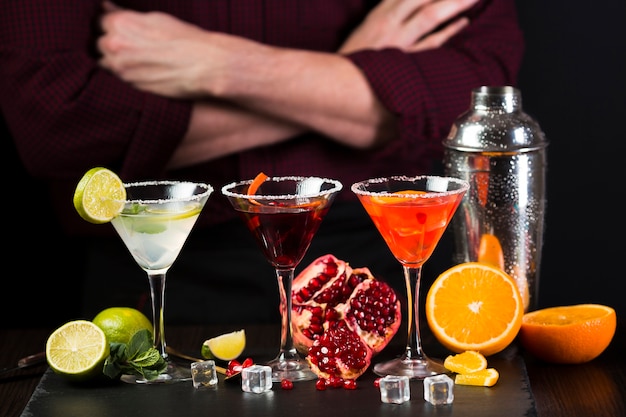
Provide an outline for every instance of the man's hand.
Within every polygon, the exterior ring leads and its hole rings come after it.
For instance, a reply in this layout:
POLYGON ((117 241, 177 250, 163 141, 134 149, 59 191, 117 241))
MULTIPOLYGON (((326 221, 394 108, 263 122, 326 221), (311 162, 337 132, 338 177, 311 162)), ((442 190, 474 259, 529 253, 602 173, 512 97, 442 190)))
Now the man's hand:
MULTIPOLYGON (((142 90, 171 97, 186 98, 207 95, 200 87, 202 78, 214 80, 219 80, 220 74, 229 70, 226 66, 228 58, 232 56, 229 52, 233 42, 245 44, 252 43, 241 38, 209 32, 162 12, 154 12, 142 13, 115 7, 108 3, 100 22, 105 35, 100 37, 97 44, 102 56, 100 62, 101 66, 113 72, 122 79, 142 90)), ((242 46, 238 45, 237 50, 242 51, 242 46)))
POLYGON ((349 37, 339 50, 340 53, 345 54, 364 49, 398 48, 406 52, 414 52, 439 47, 466 26, 470 21, 465 17, 454 18, 472 6, 479 0, 384 0, 371 11, 364 21, 349 37), (446 22, 450 22, 437 31, 433 31, 446 22))

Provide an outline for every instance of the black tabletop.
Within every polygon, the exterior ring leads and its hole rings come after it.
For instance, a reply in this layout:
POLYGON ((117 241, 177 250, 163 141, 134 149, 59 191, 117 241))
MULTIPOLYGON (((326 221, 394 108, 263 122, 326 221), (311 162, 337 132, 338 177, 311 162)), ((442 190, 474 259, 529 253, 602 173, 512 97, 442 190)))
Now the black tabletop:
MULTIPOLYGON (((503 352, 488 358, 489 364, 500 372, 501 378, 493 388, 455 385, 455 400, 451 406, 435 407, 424 401, 421 381, 411 381, 411 401, 400 405, 381 403, 379 391, 372 385, 376 377, 371 370, 358 379, 358 390, 331 389, 317 392, 313 381, 295 383, 293 390, 283 390, 275 383, 271 392, 262 394, 244 393, 238 384, 221 380, 215 390, 196 390, 191 383, 151 386, 117 383, 100 386, 76 386, 69 384, 44 366, 0 376, 0 415, 10 417, 96 416, 101 417, 133 415, 176 416, 286 415, 303 417, 316 415, 409 416, 545 416, 626 416, 626 361, 623 354, 626 346, 626 325, 620 320, 615 338, 607 350, 600 357, 586 364, 569 366, 546 364, 527 356, 515 342, 503 352)), ((21 357, 41 350, 50 330, 13 329, 0 331, 0 364, 11 364, 21 357)), ((207 337, 237 329, 229 326, 187 326, 168 329, 170 344, 180 350, 196 355, 201 344, 207 337)), ((274 326, 244 326, 249 342, 245 354, 259 361, 269 358, 278 350, 279 329, 274 326)), ((446 353, 434 344, 425 344, 426 351, 435 356, 446 353)), ((397 342, 386 350, 386 355, 395 355, 402 348, 397 342)))

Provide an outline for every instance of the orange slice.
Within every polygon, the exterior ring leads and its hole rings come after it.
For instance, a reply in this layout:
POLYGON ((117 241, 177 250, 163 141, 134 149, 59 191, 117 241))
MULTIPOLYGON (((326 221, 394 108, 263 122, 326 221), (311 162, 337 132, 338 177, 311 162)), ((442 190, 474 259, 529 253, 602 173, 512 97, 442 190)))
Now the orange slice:
POLYGON ((496 384, 499 378, 499 374, 497 370, 493 368, 488 368, 483 370, 471 373, 463 374, 457 374, 455 380, 455 384, 460 385, 466 385, 481 386, 490 387, 496 384))
POLYGON ((483 355, 475 351, 467 351, 454 355, 449 355, 444 362, 444 367, 450 371, 457 373, 471 373, 483 370, 487 368, 487 360, 483 355))
POLYGON ((491 355, 504 350, 515 338, 520 330, 523 314, 523 302, 516 284, 510 276, 500 269, 487 263, 469 262, 456 265, 444 272, 436 279, 427 293, 426 302, 426 316, 429 327, 439 342, 451 351, 458 353, 470 350, 479 352, 485 356, 491 355))
POLYGON ((599 356, 609 345, 616 331, 616 314, 614 309, 605 305, 591 304, 579 304, 581 305, 564 306, 547 308, 526 313, 523 318, 520 333, 520 342, 525 349, 538 358, 550 363, 576 364, 587 362, 599 356))

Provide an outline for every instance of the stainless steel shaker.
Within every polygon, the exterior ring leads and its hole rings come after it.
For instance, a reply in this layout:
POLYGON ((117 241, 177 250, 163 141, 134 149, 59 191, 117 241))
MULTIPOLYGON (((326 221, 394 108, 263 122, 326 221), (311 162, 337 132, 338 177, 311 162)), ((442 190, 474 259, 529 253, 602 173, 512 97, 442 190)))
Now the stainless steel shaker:
POLYGON ((443 144, 445 148, 444 167, 447 175, 466 179, 471 185, 450 225, 454 234, 456 262, 484 261, 497 264, 516 280, 523 299, 525 312, 536 309, 537 305, 546 202, 547 141, 538 124, 522 110, 521 92, 516 88, 509 86, 483 86, 472 90, 470 108, 457 118, 443 144))

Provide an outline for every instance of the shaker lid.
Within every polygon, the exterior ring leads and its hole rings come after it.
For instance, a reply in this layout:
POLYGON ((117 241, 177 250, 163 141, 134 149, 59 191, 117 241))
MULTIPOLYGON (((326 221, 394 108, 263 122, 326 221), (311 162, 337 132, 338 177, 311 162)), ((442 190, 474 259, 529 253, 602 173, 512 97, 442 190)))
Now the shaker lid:
POLYGON ((459 116, 454 122, 447 137, 443 142, 444 147, 461 151, 472 152, 526 152, 544 148, 547 144, 544 134, 536 121, 522 110, 521 101, 521 94, 518 89, 510 86, 483 86, 472 90, 470 108, 459 116))

